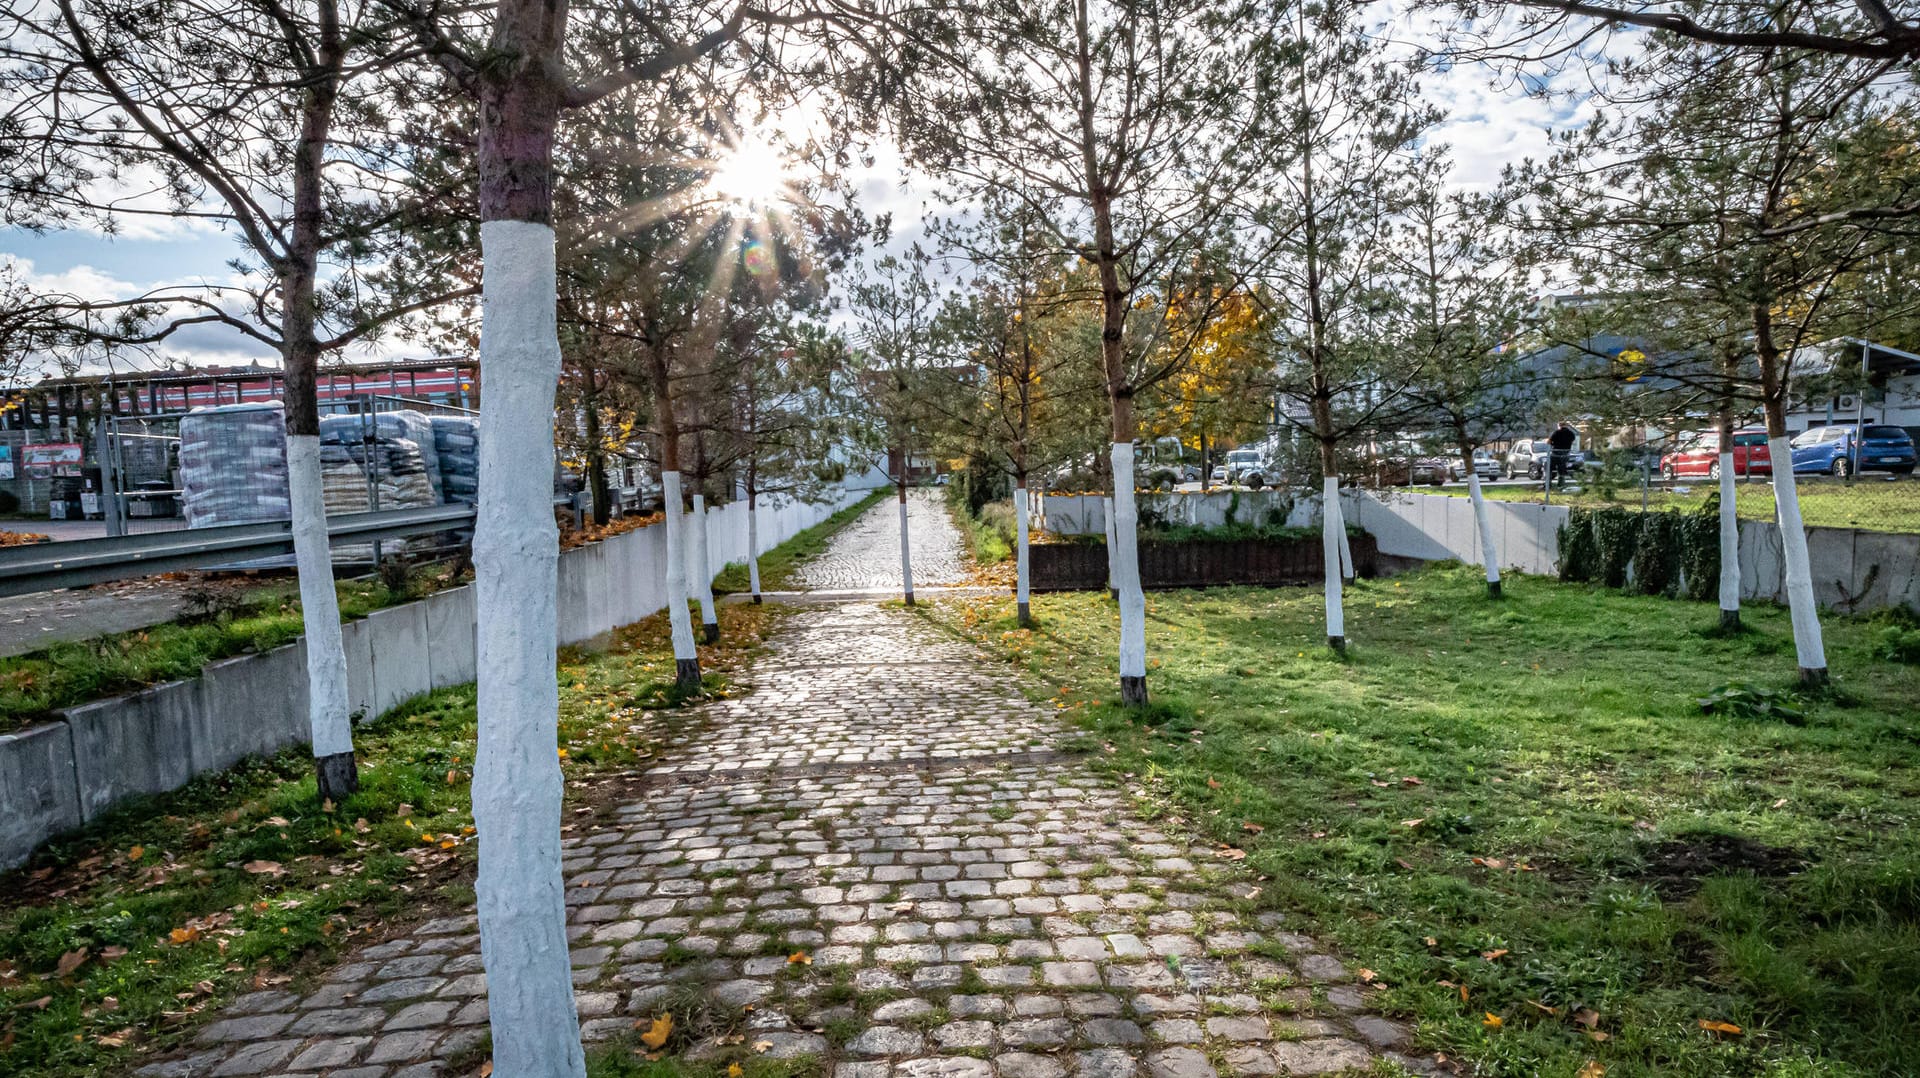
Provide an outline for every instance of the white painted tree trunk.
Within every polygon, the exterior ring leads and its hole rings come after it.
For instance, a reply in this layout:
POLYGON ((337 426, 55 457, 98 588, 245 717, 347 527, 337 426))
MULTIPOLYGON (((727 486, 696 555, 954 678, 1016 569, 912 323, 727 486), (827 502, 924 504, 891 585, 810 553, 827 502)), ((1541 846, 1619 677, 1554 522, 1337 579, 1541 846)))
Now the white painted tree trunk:
POLYGON ((1342 594, 1342 560, 1341 551, 1345 528, 1338 492, 1339 479, 1335 476, 1325 476, 1322 505, 1325 611, 1328 645, 1336 651, 1343 651, 1345 646, 1344 621, 1342 594))
POLYGON ((1120 609, 1119 672, 1122 703, 1142 706, 1147 702, 1144 627, 1145 605, 1138 560, 1134 473, 1134 448, 1131 443, 1114 442, 1111 450, 1113 485, 1112 540, 1110 544, 1110 566, 1120 609))
POLYGON ((750 582, 750 591, 752 602, 759 604, 762 600, 760 571, 758 561, 757 514, 754 498, 749 497, 747 509, 747 559, 750 582))
POLYGON ((901 491, 897 502, 900 540, 901 576, 905 603, 910 606, 914 604, 914 594, 910 547, 909 508, 905 491, 901 491))
POLYGON ((1791 443, 1786 436, 1771 436, 1769 440, 1778 523, 1783 545, 1788 603, 1795 642, 1800 679, 1807 684, 1822 684, 1828 676, 1821 628, 1812 585, 1810 561, 1791 463, 1791 443))
POLYGON ((561 366, 557 339, 554 231, 546 224, 493 219, 482 224, 483 276, 482 366, 488 391, 483 398, 478 510, 473 547, 478 633, 478 751, 471 789, 479 846, 477 905, 496 1066, 505 1074, 555 1076, 585 1073, 572 983, 561 862, 562 775, 557 754, 556 629, 557 533, 551 503, 554 451, 552 435, 553 400, 561 366))
POLYGON ((1014 501, 1017 529, 1016 570, 1016 606, 1018 623, 1025 627, 1030 621, 1029 534, 1030 523, 1028 489, 1022 482, 1014 487, 1014 501))
POLYGON ((1736 482, 1734 474, 1734 455, 1729 449, 1720 453, 1719 508, 1719 545, 1720 559, 1718 599, 1722 625, 1730 627, 1739 623, 1741 580, 1739 562, 1739 530, 1736 500, 1736 482))
MULTIPOLYGON (((313 753, 317 761, 353 752, 352 727, 342 629, 328 541, 318 436, 312 435, 288 435, 287 458, 294 553, 301 599, 309 693, 309 722, 313 753)), ((322 796, 333 797, 333 792, 321 789, 322 796)))
POLYGON ((1110 592, 1117 592, 1118 586, 1116 568, 1117 549, 1114 523, 1115 499, 1111 494, 1101 497, 1104 531, 1109 564, 1108 587, 1110 592))
POLYGON ((1344 505, 1336 490, 1334 499, 1340 515, 1340 526, 1338 534, 1341 570, 1344 580, 1352 581, 1356 575, 1350 541, 1344 518, 1344 505))
POLYGON ((665 588, 673 651, 683 691, 698 685, 698 655, 687 604, 688 600, 684 525, 681 474, 677 470, 661 472, 666 533, 666 573, 665 588), (692 686, 686 681, 689 670, 692 677, 692 686))
POLYGON ((716 609, 712 589, 713 572, 709 549, 710 524, 704 496, 697 493, 692 496, 692 538, 689 544, 689 554, 692 564, 690 572, 692 590, 700 605, 703 638, 710 644, 719 640, 716 609))
POLYGON ((1502 588, 1497 549, 1490 525, 1489 515, 1480 480, 1476 471, 1469 469, 1468 474, 1469 493, 1477 528, 1485 577, 1489 595, 1498 598, 1501 594, 1502 588))

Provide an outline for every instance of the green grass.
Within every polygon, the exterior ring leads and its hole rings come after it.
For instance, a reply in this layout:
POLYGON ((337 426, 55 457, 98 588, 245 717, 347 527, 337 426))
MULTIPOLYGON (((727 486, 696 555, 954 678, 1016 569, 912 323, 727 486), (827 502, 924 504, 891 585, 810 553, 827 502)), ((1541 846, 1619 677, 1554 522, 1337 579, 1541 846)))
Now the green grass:
MULTIPOLYGON (((820 523, 802 531, 775 547, 762 553, 759 558, 762 591, 793 590, 797 585, 797 572, 804 563, 824 552, 833 536, 850 524, 868 509, 889 496, 890 490, 880 489, 872 492, 860 501, 837 512, 820 523)), ((749 574, 745 563, 729 563, 715 578, 712 590, 717 594, 745 593, 750 590, 749 574)))
MULTIPOLYGON (((295 750, 200 778, 175 793, 124 805, 91 826, 50 843, 25 868, 0 876, 0 1074, 79 1078, 124 1065, 136 1051, 163 1051, 184 1042, 229 999, 248 990, 296 981, 332 957, 414 919, 470 909, 473 843, 469 785, 475 746, 475 690, 467 685, 409 701, 356 733, 362 790, 330 810, 317 801, 310 758, 295 750), (60 974, 61 955, 85 955, 71 973, 60 974)), ((663 613, 618 632, 608 653, 562 652, 558 681, 561 702, 559 740, 571 800, 594 797, 589 780, 597 771, 638 767, 678 733, 677 716, 651 713, 671 701, 674 666, 663 613)), ((728 692, 726 676, 759 647, 778 613, 767 607, 722 607, 723 644, 700 650, 712 692, 728 692)))
POLYGON ((953 497, 947 497, 946 502, 952 522, 960 531, 976 564, 983 566, 995 565, 1012 559, 1017 541, 1017 526, 1011 501, 986 503, 978 517, 969 513, 963 504, 953 497))
POLYGON ((1773 606, 1748 607, 1749 633, 1718 635, 1714 608, 1515 576, 1503 601, 1485 600, 1476 570, 1442 566, 1394 580, 1362 581, 1347 592, 1348 657, 1327 651, 1318 589, 1224 589, 1148 596, 1151 707, 1135 714, 1114 705, 1115 608, 1098 593, 1038 597, 1035 630, 1017 631, 1004 598, 951 601, 926 610, 1023 668, 1029 685, 1112 750, 1092 754, 1157 814, 1247 851, 1245 864, 1262 877, 1257 906, 1286 911, 1297 929, 1327 935, 1385 986, 1379 1004, 1415 1022, 1420 1043, 1466 1061, 1480 1075, 1572 1075, 1591 1058, 1610 1076, 1920 1075, 1920 757, 1920 667, 1882 660, 1884 625, 1829 618, 1826 637, 1836 690, 1796 703, 1801 723, 1703 714, 1697 699, 1734 679, 1787 692, 1796 666, 1787 617, 1773 606), (1742 1026, 1737 1037, 1702 1030, 1702 1019, 1742 1026), (1571 1016, 1592 1009, 1600 1042, 1571 1016))
MULTIPOLYGON (((169 680, 197 676, 206 663, 246 653, 264 651, 289 643, 303 633, 297 585, 290 581, 253 589, 222 603, 203 619, 159 625, 146 629, 63 643, 24 655, 0 659, 0 733, 50 718, 58 710, 117 693, 128 692, 169 680)), ((374 610, 418 597, 420 584, 397 593, 377 581, 349 580, 336 584, 342 616, 357 619, 374 610)))
MULTIPOLYGON (((1920 482, 1904 478, 1890 482, 1884 475, 1871 473, 1847 483, 1816 476, 1797 476, 1796 488, 1804 522, 1807 526, 1855 528, 1900 533, 1920 533, 1920 482)), ((1617 487, 1610 495, 1593 489, 1553 492, 1552 503, 1588 508, 1621 505, 1637 509, 1642 504, 1638 483, 1617 487)), ((1777 514, 1771 482, 1743 479, 1736 483, 1737 515, 1744 519, 1773 521, 1777 514)), ((1647 492, 1647 509, 1696 509, 1717 487, 1717 482, 1701 478, 1677 482, 1687 493, 1658 489, 1647 492)), ((1544 494, 1537 483, 1525 486, 1486 486, 1482 492, 1491 500, 1540 503, 1544 494)), ((1412 492, 1467 497, 1466 488, 1406 488, 1412 492)))

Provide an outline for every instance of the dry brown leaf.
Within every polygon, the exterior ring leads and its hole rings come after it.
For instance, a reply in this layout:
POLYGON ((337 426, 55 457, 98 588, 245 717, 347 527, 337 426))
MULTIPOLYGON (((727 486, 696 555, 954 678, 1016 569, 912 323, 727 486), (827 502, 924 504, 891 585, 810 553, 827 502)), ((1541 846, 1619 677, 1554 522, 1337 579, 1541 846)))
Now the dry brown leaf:
POLYGON ((672 1016, 669 1012, 654 1019, 649 1029, 641 1034, 640 1041, 649 1048, 657 1050, 661 1048, 673 1031, 674 1025, 672 1016))
POLYGON ((1408 786, 1418 786, 1423 785, 1422 779, 1412 776, 1404 776, 1401 780, 1402 784, 1408 786))
POLYGON ((285 873, 284 866, 277 862, 261 860, 246 862, 242 867, 247 873, 259 875, 279 876, 285 873))
POLYGON ((365 817, 356 819, 353 825, 353 830, 357 833, 363 834, 368 832, 372 829, 365 817))
POLYGON ((1606 1073, 1606 1068, 1594 1060, 1588 1059, 1576 1074, 1575 1078, 1603 1078, 1606 1073))
POLYGON ((400 818, 404 818, 412 814, 413 808, 410 803, 402 803, 396 807, 396 816, 400 818))
POLYGON ((1206 780, 1207 786, 1211 789, 1217 789, 1221 788, 1221 784, 1215 778, 1210 777, 1206 780))
POLYGON ((1558 1017, 1561 1013, 1559 1008, 1550 1006, 1535 1000, 1527 1000, 1527 1004, 1548 1015, 1558 1017))
POLYGON ((767 1040, 754 1041, 751 1047, 755 1053, 764 1053, 772 1049, 773 1043, 767 1040))
POLYGON ((201 930, 195 925, 171 930, 169 938, 172 943, 178 945, 192 942, 201 938, 201 930))
POLYGON ((1572 1017, 1576 1022, 1589 1029, 1596 1028, 1600 1018, 1597 1012, 1590 1008, 1582 1007, 1573 1012, 1572 1017))
POLYGON ((1225 847, 1220 850, 1220 856, 1226 860, 1235 861, 1239 861, 1244 860, 1247 855, 1245 851, 1241 849, 1230 847, 1225 847))
POLYGON ((335 812, 336 808, 335 804, 331 798, 323 799, 321 808, 323 813, 330 815, 335 812))
POLYGON ((286 827, 290 826, 290 821, 284 817, 276 815, 267 819, 266 824, 277 827, 286 827))
POLYGON ((1496 949, 1480 953, 1483 960, 1494 961, 1510 952, 1506 949, 1496 949))
POLYGON ((62 954, 56 965, 56 975, 62 977, 69 976, 85 963, 89 955, 89 950, 83 947, 62 954))
POLYGON ((1242 828, 1245 831, 1252 834, 1259 834, 1265 831, 1265 826, 1251 821, 1243 821, 1242 828))
POLYGON ((479 1078, 490 1078, 494 1070, 493 1062, 489 1059, 483 1063, 479 1072, 479 1078))
POLYGON ((1400 821, 1403 827, 1412 828, 1417 827, 1425 822, 1425 818, 1413 818, 1400 821))

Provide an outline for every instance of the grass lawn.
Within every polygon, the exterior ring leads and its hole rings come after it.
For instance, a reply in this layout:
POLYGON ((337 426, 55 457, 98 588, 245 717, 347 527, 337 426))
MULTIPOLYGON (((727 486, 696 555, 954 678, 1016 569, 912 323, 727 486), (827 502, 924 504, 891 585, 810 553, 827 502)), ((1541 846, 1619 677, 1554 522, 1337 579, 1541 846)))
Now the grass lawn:
MULTIPOLYGON (((470 908, 474 848, 469 788, 476 725, 474 689, 465 685, 411 701, 357 731, 362 791, 336 806, 317 803, 310 756, 299 750, 199 779, 173 794, 128 804, 94 825, 52 843, 24 868, 0 877, 0 1074, 80 1078, 123 1064, 138 1051, 161 1051, 180 1043, 238 993, 307 977, 338 954, 420 919, 470 908)), ((559 745, 571 801, 591 800, 596 772, 636 767, 677 735, 681 721, 670 707, 674 668, 663 612, 620 631, 606 654, 564 650, 558 676, 561 706, 559 745)), ((773 607, 721 607, 722 644, 700 649, 710 691, 727 692, 727 675, 756 651, 779 612, 773 607)))
MULTIPOLYGON (((197 676, 206 663, 246 653, 270 650, 298 638, 303 631, 297 583, 290 579, 242 591, 221 592, 201 617, 91 639, 59 643, 28 654, 0 659, 0 733, 52 717, 59 709, 173 679, 197 676)), ((421 576, 397 592, 377 580, 342 580, 335 585, 343 617, 358 618, 383 607, 411 600, 448 582, 421 576)), ((444 578, 446 567, 435 569, 444 578)))
MULTIPOLYGON (((1883 475, 1871 473, 1848 483, 1817 476, 1799 476, 1796 486, 1805 523, 1809 526, 1838 527, 1901 533, 1920 533, 1920 482, 1907 477, 1890 481, 1883 475)), ((1699 508, 1717 488, 1716 480, 1680 480, 1675 486, 1686 493, 1657 488, 1647 494, 1648 509, 1679 509, 1685 511, 1699 508)), ((1744 519, 1772 521, 1777 515, 1771 482, 1743 479, 1736 484, 1737 514, 1744 519)), ((1641 490, 1635 485, 1618 487, 1609 497, 1590 489, 1574 492, 1553 491, 1552 503, 1591 508, 1619 505, 1637 509, 1641 506, 1641 490)), ((1539 483, 1523 486, 1489 486, 1482 488, 1488 499, 1538 503, 1544 498, 1539 483)), ((1409 492, 1468 497, 1466 488, 1406 488, 1409 492)))
POLYGON ((1100 593, 1036 597, 1034 630, 1015 630, 1008 599, 947 600, 922 611, 997 652, 1022 671, 1031 690, 1086 726, 1098 760, 1157 813, 1246 852, 1246 863, 1268 878, 1260 900, 1335 941, 1376 985, 1382 1008, 1413 1020, 1419 1041, 1486 1075, 1611 1075, 1920 1075, 1920 711, 1920 667, 1878 659, 1885 627, 1831 618, 1826 637, 1837 689, 1792 721, 1702 713, 1697 699, 1734 679, 1786 693, 1795 669, 1789 627, 1781 609, 1749 607, 1750 633, 1717 636, 1715 608, 1524 577, 1509 578, 1505 601, 1485 600, 1476 570, 1439 566, 1397 579, 1359 582, 1347 594, 1348 658, 1327 651, 1318 589, 1225 589, 1149 595, 1150 709, 1134 714, 1115 706, 1116 608, 1100 593))
MULTIPOLYGON (((889 496, 890 491, 883 488, 874 491, 856 503, 838 511, 824 521, 800 532, 759 557, 762 590, 766 592, 792 590, 796 587, 796 573, 803 564, 824 551, 833 536, 878 502, 889 496)), ((730 563, 715 578, 712 590, 717 594, 748 593, 751 584, 745 563, 730 563)))

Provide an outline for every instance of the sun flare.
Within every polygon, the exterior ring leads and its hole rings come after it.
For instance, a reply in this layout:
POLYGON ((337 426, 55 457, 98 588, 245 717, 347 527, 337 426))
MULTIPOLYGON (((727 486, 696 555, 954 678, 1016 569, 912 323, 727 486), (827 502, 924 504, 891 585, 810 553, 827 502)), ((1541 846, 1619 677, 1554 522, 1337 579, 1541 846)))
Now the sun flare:
POLYGON ((770 143, 757 140, 743 140, 737 145, 727 148, 714 161, 708 184, 716 195, 744 205, 763 205, 783 199, 790 191, 786 173, 787 163, 782 154, 770 143))

